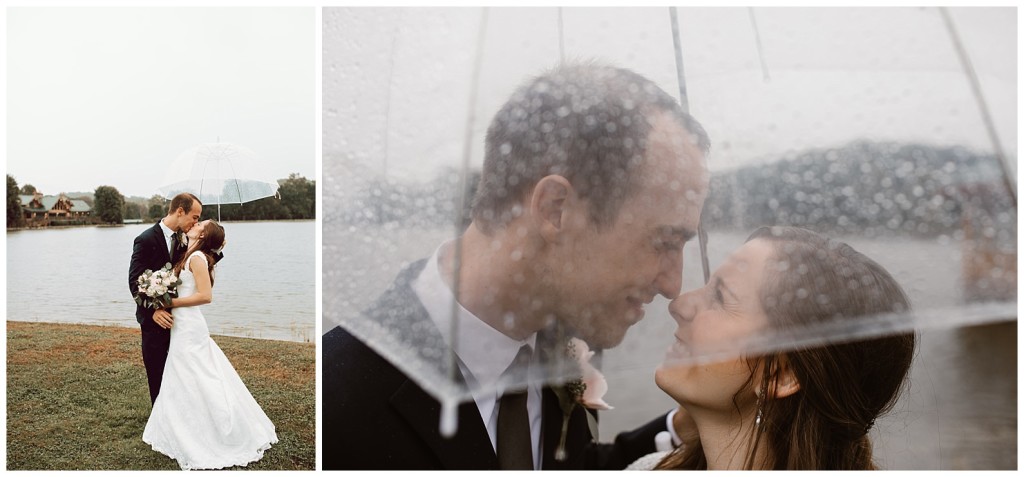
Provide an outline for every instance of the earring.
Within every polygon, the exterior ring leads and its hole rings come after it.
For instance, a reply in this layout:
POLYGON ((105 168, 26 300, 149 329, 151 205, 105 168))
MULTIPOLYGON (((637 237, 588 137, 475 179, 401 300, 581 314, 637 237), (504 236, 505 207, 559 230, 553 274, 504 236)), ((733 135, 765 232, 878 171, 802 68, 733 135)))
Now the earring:
POLYGON ((757 412, 755 422, 755 427, 758 431, 758 432, 762 431, 763 407, 763 400, 759 398, 758 403, 757 412))
POLYGON ((764 431, 762 427, 763 419, 764 397, 767 393, 767 380, 762 384, 761 388, 755 389, 755 394, 757 397, 757 412, 755 422, 755 427, 758 432, 764 431))

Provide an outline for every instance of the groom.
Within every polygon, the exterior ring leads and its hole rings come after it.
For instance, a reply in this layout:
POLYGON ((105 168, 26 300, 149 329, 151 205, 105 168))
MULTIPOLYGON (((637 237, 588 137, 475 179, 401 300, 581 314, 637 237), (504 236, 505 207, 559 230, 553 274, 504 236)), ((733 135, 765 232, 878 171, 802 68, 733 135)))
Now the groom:
POLYGON ((555 391, 548 386, 532 385, 525 392, 500 394, 474 384, 494 382, 507 372, 532 372, 540 356, 564 349, 564 341, 552 338, 552 329, 566 329, 596 349, 618 346, 629 327, 643 319, 644 307, 658 294, 674 299, 681 290, 682 246, 695 235, 709 180, 704 160, 710 143, 701 126, 653 82, 629 70, 583 63, 559 67, 522 85, 494 117, 486 136, 484 165, 470 224, 461 239, 461 274, 456 281, 454 243, 443 243, 431 257, 404 268, 390 289, 361 317, 377 326, 411 331, 418 343, 445 343, 441 330, 447 330, 453 296, 459 296, 458 379, 472 390, 474 399, 459 406, 457 433, 449 439, 438 434, 440 404, 414 382, 346 329, 338 327, 323 335, 323 452, 325 469, 543 469, 620 468, 655 449, 654 436, 667 428, 666 415, 632 432, 620 434, 613 444, 593 444, 584 410, 577 406, 570 416, 566 439, 567 461, 554 458, 564 418, 555 391))
MULTIPOLYGON (((189 193, 182 193, 175 196, 171 201, 167 215, 156 224, 136 237, 130 264, 128 278, 129 289, 133 296, 137 293, 137 279, 147 270, 158 270, 168 263, 176 264, 187 249, 188 240, 185 235, 199 220, 202 210, 202 205, 198 198, 189 193)), ((141 326, 143 360, 146 369, 151 401, 154 402, 160 390, 161 381, 170 343, 170 328, 174 322, 169 309, 155 309, 137 306, 136 317, 141 326)), ((218 254, 214 259, 219 261, 222 256, 218 254)))

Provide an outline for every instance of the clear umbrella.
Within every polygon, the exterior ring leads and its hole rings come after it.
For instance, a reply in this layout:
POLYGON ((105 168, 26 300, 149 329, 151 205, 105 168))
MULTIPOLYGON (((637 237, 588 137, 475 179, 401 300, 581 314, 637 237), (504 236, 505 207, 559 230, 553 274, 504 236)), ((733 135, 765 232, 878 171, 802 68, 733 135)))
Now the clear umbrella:
MULTIPOLYGON (((448 406, 471 397, 452 380, 454 366, 446 347, 458 327, 439 330, 442 340, 425 340, 420 330, 402 330, 399 324, 367 320, 361 312, 385 289, 403 265, 431 255, 440 243, 457 238, 465 224, 464 206, 483 158, 483 135, 494 113, 522 81, 567 59, 593 57, 638 71, 674 94, 684 85, 689 109, 711 135, 712 190, 703 211, 712 271, 759 225, 801 225, 846 241, 887 268, 908 292, 915 311, 768 329, 706 343, 676 361, 691 363, 915 331, 924 333, 913 380, 938 385, 978 370, 977 343, 1016 327, 1015 91, 1016 71, 1012 43, 1015 26, 1005 10, 965 9, 678 9, 675 30, 670 9, 331 9, 325 10, 324 196, 332 204, 324 213, 324 330, 340 324, 390 360, 448 406), (936 360, 949 354, 959 357, 956 370, 934 379, 936 360)), ((961 400, 984 399, 983 407, 997 414, 971 423, 978 411, 948 405, 952 400, 916 385, 903 402, 906 409, 875 428, 882 463, 891 468, 998 468, 1015 466, 1015 406, 998 382, 1008 375, 1004 367, 988 367, 982 391, 961 393, 961 400), (971 428, 996 423, 1010 439, 953 438, 938 416, 971 428), (978 454, 971 449, 986 447, 1002 450, 978 454)), ((646 318, 631 329, 622 345, 605 351, 602 364, 616 411, 601 413, 603 434, 629 428, 673 404, 654 386, 651 371, 661 362, 675 327, 663 298, 648 305, 646 318)), ((702 285, 701 256, 694 245, 686 247, 683 290, 702 285)), ((1017 361, 1014 341, 993 348, 1011 364, 1017 361)), ((554 365, 553 381, 569 378, 554 365)))
POLYGON ((226 142, 217 142, 199 145, 183 152, 171 163, 158 190, 164 197, 169 199, 180 193, 186 192, 195 194, 204 205, 218 205, 218 220, 220 220, 220 205, 250 202, 261 198, 275 196, 279 187, 277 180, 270 175, 254 167, 253 160, 255 153, 246 147, 226 142))

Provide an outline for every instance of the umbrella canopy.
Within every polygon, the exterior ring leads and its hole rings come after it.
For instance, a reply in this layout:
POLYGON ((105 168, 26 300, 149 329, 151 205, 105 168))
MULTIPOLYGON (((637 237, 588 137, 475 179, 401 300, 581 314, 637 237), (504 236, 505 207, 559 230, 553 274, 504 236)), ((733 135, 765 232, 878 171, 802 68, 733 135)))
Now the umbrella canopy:
POLYGON ((275 195, 279 187, 277 180, 266 173, 257 169, 253 164, 254 152, 242 146, 225 142, 203 144, 189 149, 180 154, 170 165, 158 190, 164 197, 169 199, 180 193, 187 192, 196 195, 203 204, 222 204, 243 203, 275 195))
MULTIPOLYGON (((960 356, 954 376, 987 373, 984 407, 1001 410, 996 421, 1015 436, 1016 403, 998 384, 1006 369, 973 365, 979 348, 968 326, 1016 322, 1016 229, 1015 188, 1016 102, 1015 26, 1006 10, 954 10, 950 24, 941 9, 744 9, 740 8, 678 9, 678 29, 673 31, 670 9, 516 9, 325 9, 324 146, 324 198, 337 205, 324 212, 324 330, 341 324, 446 404, 473 398, 453 380, 454 363, 445 346, 459 346, 459 324, 449 323, 436 334, 361 314, 385 290, 403 265, 430 256, 441 243, 458 237, 465 224, 464 206, 484 158, 484 134, 496 112, 520 83, 569 58, 595 58, 637 71, 675 95, 683 81, 690 110, 710 135, 712 184, 703 215, 709 238, 707 255, 713 271, 760 225, 797 225, 846 241, 890 271, 908 294, 914 310, 775 327, 770 323, 752 333, 721 335, 674 357, 676 364, 693 364, 909 332, 935 333, 919 356, 960 356), (964 52, 982 53, 965 69, 964 52), (980 18, 982 29, 955 29, 980 18), (972 74, 976 76, 985 96, 972 90, 972 74), (684 68, 677 65, 676 41, 684 68)), ((886 468, 1015 467, 1015 441, 953 443, 933 423, 939 420, 972 427, 972 409, 950 408, 951 399, 915 388, 913 408, 872 431, 887 444, 878 451, 886 468), (970 449, 991 445, 1009 448, 997 457, 969 455, 970 449)), ((651 378, 676 330, 665 299, 657 298, 621 344, 604 352, 602 365, 616 412, 602 414, 601 425, 622 429, 674 404, 670 399, 627 394, 642 389, 650 396, 660 395, 651 378), (620 419, 624 403, 615 401, 615 395, 644 405, 620 419)), ((692 244, 684 249, 683 290, 702 286, 701 258, 692 244)), ((919 358, 914 373, 918 381, 934 373, 935 361, 919 358)), ((565 363, 554 362, 548 375, 553 382, 567 378, 565 363)), ((827 300, 831 297, 793 290, 798 299, 827 300)), ((998 352, 1017 362, 1014 342, 998 352)), ((804 263, 787 263, 787 270, 800 274, 804 263)))

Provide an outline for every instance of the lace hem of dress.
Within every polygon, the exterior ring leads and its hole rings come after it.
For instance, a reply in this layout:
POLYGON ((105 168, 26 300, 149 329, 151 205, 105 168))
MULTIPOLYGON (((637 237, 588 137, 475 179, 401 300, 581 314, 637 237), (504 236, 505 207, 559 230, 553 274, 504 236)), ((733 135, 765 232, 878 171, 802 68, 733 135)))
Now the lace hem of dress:
POLYGON ((179 452, 154 442, 145 442, 151 445, 153 450, 169 457, 177 462, 181 470, 214 470, 237 466, 246 467, 251 463, 258 461, 262 458, 266 450, 270 449, 279 440, 275 437, 273 440, 262 445, 252 453, 241 456, 236 456, 219 459, 215 462, 211 463, 197 463, 184 461, 182 457, 178 457, 179 452))

